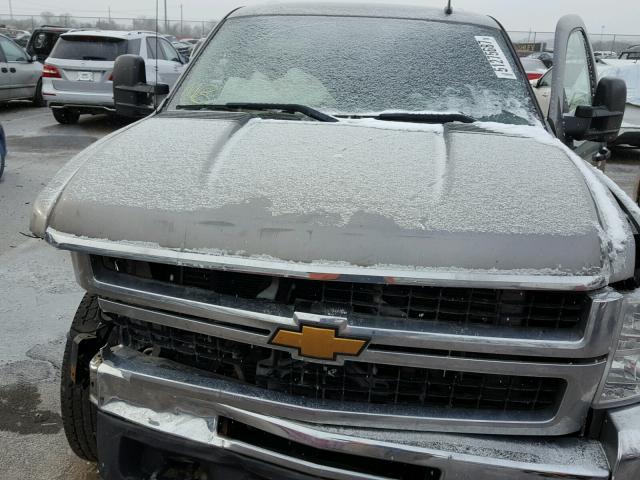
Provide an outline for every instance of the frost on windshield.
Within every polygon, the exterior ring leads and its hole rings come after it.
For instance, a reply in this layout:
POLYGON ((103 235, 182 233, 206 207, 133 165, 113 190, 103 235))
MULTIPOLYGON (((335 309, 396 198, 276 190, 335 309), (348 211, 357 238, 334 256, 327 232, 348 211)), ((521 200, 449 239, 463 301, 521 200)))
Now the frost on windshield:
POLYGON ((525 79, 518 71, 516 62, 499 31, 487 27, 403 19, 304 16, 260 16, 229 19, 199 58, 173 101, 172 108, 180 104, 222 104, 231 102, 294 103, 306 105, 332 114, 355 115, 375 114, 383 111, 424 112, 456 111, 478 119, 510 123, 536 124, 537 115, 525 79), (476 37, 489 38, 503 56, 509 70, 516 73, 508 78, 496 74, 495 64, 477 41, 476 37))

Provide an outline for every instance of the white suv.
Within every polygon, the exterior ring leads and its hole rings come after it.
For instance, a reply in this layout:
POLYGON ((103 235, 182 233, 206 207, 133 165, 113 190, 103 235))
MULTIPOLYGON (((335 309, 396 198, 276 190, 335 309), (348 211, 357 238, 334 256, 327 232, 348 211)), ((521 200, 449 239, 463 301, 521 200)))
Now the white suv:
POLYGON ((172 86, 184 69, 183 60, 171 43, 161 36, 157 36, 152 32, 96 31, 78 30, 62 34, 44 65, 42 90, 43 96, 57 121, 63 124, 72 124, 78 121, 80 114, 114 113, 112 73, 115 59, 122 54, 132 54, 139 55, 145 60, 148 83, 164 83, 172 86))

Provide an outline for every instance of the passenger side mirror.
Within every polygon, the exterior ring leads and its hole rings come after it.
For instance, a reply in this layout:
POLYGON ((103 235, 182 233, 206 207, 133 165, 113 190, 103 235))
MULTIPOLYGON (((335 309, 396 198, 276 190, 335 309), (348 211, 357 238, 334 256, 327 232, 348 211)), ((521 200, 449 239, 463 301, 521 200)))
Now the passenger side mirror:
POLYGON ((156 84, 150 85, 146 83, 146 69, 144 60, 141 56, 127 54, 119 56, 115 62, 113 72, 113 91, 116 114, 123 117, 140 118, 152 113, 159 102, 157 97, 166 96, 169 92, 169 86, 165 84, 156 84))
POLYGON ((564 115, 564 130, 567 137, 577 140, 587 140, 601 142, 611 142, 617 138, 622 123, 626 105, 627 95, 626 83, 620 78, 606 77, 601 79, 598 84, 592 105, 578 106, 573 115, 564 115))

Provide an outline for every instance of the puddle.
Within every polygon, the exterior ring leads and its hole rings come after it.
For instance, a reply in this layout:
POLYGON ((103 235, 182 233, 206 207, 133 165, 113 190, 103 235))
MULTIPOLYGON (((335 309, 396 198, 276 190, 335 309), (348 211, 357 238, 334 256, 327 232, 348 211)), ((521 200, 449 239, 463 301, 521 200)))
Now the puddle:
POLYGON ((62 428, 62 420, 59 414, 51 411, 38 409, 41 402, 37 386, 29 384, 16 384, 0 388, 0 431, 8 431, 20 434, 58 434, 62 428))

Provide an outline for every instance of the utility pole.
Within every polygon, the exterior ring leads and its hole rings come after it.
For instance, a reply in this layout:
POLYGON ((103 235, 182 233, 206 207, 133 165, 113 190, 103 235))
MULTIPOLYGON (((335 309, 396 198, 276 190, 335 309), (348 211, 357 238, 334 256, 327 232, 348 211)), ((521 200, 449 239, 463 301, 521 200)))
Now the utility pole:
POLYGON ((183 4, 180 4, 180 35, 183 36, 183 4))
POLYGON ((12 0, 8 0, 9 5, 10 19, 13 20, 12 2, 12 0))
POLYGON ((164 0, 164 16, 165 30, 165 34, 169 32, 168 26, 167 7, 167 0, 164 0))
POLYGON ((108 20, 110 24, 111 22, 111 13, 110 6, 108 6, 108 20))

